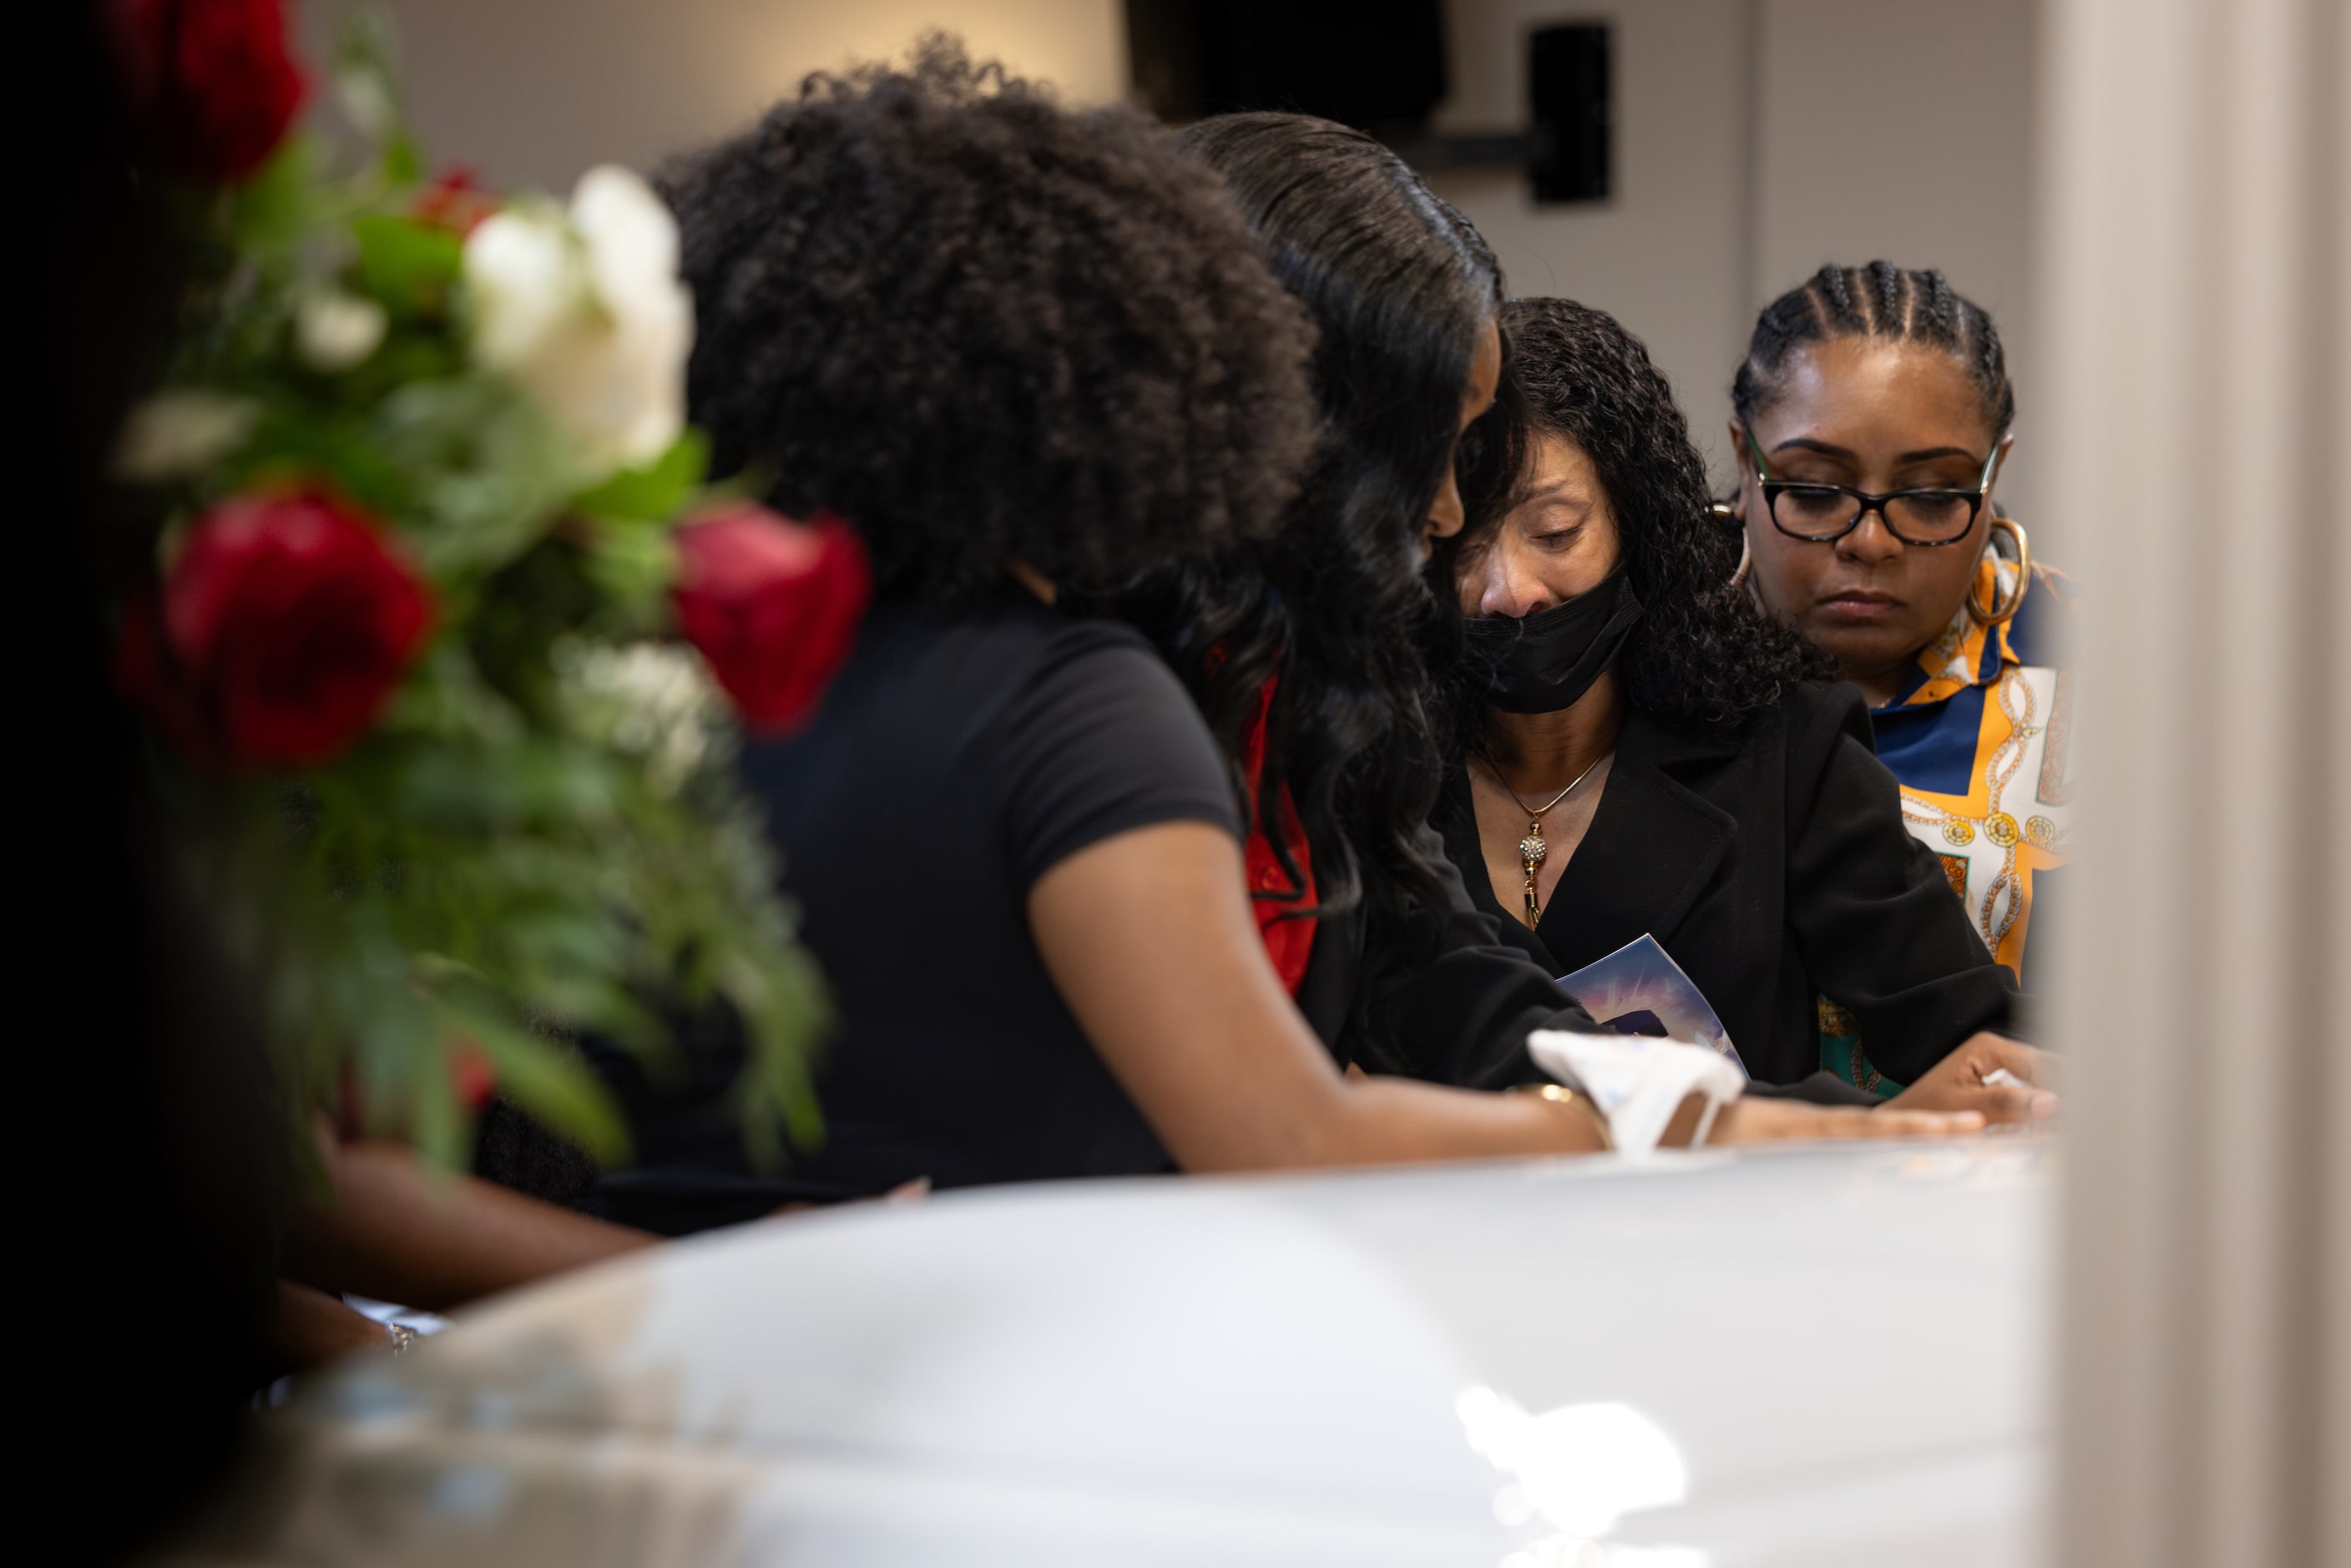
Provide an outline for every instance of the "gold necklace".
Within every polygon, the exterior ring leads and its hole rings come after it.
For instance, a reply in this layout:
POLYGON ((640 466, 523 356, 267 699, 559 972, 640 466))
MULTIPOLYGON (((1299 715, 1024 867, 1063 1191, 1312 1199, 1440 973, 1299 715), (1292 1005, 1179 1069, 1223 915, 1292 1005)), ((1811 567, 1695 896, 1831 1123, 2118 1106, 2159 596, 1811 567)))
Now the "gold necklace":
POLYGON ((1530 819, 1526 833, 1518 845, 1524 874, 1524 894, 1529 928, 1538 926, 1541 912, 1537 893, 1537 872, 1547 857, 1548 846, 1541 833, 1541 818, 1583 783, 1605 758, 1604 754, 1541 807, 1530 807, 1509 782, 1489 753, 1480 753, 1493 777, 1530 819))

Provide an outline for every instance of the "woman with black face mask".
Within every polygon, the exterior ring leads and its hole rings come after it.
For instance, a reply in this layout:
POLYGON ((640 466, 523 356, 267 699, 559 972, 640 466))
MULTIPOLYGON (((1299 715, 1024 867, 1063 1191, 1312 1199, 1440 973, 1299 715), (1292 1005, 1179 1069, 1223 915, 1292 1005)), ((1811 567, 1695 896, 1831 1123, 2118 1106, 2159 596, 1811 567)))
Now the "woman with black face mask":
POLYGON ((1711 515, 1704 471, 1667 385, 1638 342, 1604 314, 1560 299, 1513 301, 1501 316, 1512 350, 1498 428, 1464 464, 1468 527, 1440 550, 1433 569, 1461 607, 1465 649, 1447 690, 1453 765, 1432 819, 1478 904, 1499 918, 1503 934, 1553 974, 1569 975, 1649 935, 1695 983, 1758 1082, 1818 1082, 1825 1067, 1817 1019, 1824 1003, 1862 1019, 1875 1059, 1910 1104, 1980 1109, 2001 1120, 2047 1113, 2054 1100, 2029 1087, 2043 1071, 2036 1053, 2006 1039, 2021 1000, 2012 980, 1975 936, 1936 861, 1904 829, 1896 781, 1875 758, 1862 702, 1815 651, 1757 611, 1740 581, 1737 534, 1711 515), (1983 1081, 2003 1067, 2025 1087, 1983 1081))

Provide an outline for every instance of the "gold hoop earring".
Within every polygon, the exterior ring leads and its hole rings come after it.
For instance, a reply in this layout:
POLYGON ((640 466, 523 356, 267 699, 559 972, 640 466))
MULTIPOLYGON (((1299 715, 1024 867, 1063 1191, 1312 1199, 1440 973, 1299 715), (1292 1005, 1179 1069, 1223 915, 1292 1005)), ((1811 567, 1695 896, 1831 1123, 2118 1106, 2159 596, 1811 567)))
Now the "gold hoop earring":
POLYGON ((1751 537, 1747 531, 1742 518, 1733 502, 1716 502, 1709 505, 1706 514, 1713 520, 1738 528, 1741 548, 1740 559, 1726 586, 1735 592, 1743 590, 1748 599, 1759 612, 1768 613, 1752 575, 1751 537))
POLYGON ((1716 502, 1709 505, 1706 513, 1712 520, 1737 528, 1741 540, 1741 557, 1729 582, 1729 586, 1734 590, 1748 584, 1751 570, 1751 542, 1732 505, 1728 502, 1716 502))
POLYGON ((1978 604, 1975 584, 1970 583, 1964 601, 1970 617, 1984 625, 1999 625, 2012 620, 2024 601, 2032 585, 2032 569, 2029 541, 2024 529, 2012 519, 1995 515, 1988 527, 1986 550, 1998 559, 2001 555, 1994 537, 2003 529, 2012 536, 2016 546, 2015 561, 2018 576, 2016 590, 2004 604, 1999 602, 1996 579, 1994 604, 1988 610, 1978 604))

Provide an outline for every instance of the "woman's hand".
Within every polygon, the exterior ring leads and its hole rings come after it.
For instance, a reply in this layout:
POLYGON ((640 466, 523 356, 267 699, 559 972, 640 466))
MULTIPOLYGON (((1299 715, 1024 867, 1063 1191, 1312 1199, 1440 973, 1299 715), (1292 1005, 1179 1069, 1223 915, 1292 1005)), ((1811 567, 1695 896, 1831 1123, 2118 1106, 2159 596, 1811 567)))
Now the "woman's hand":
POLYGON ((267 1337, 267 1350, 273 1374, 304 1373, 342 1355, 363 1351, 387 1351, 393 1347, 393 1335, 381 1324, 350 1307, 340 1298, 283 1278, 277 1283, 276 1310, 267 1337))
MULTIPOLYGON (((1946 1137, 1980 1132, 1986 1118, 1978 1109, 1922 1109, 1905 1106, 1897 1101, 1883 1108, 1819 1106, 1798 1101, 1744 1097, 1727 1105, 1719 1113, 1708 1141, 1711 1145, 1787 1140, 1877 1140, 1946 1137)), ((1660 1143, 1685 1147, 1696 1125, 1699 1110, 1694 1096, 1677 1114, 1660 1143)))
POLYGON ((406 1146, 380 1141, 342 1142, 322 1124, 317 1145, 329 1188, 322 1202, 298 1198, 287 1215, 283 1264, 287 1277, 327 1291, 349 1291, 437 1313, 492 1294, 658 1242, 656 1236, 596 1219, 466 1175, 430 1169, 406 1146))
POLYGON ((1872 1114, 1882 1115, 1894 1111, 1976 1111, 1991 1123, 2027 1124, 2048 1120, 2058 1113, 2057 1067, 2053 1055, 1995 1033, 1980 1031, 1949 1054, 1927 1074, 1872 1114))

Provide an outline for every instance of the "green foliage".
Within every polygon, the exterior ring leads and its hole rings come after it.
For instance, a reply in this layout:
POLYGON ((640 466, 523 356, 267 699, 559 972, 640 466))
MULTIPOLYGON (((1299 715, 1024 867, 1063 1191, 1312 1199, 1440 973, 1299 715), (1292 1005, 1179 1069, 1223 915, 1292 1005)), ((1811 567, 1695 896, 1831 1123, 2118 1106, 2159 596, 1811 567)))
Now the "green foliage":
POLYGON ((252 179, 231 193, 228 221, 228 242, 249 255, 272 259, 296 246, 317 229, 319 197, 316 168, 319 152, 313 140, 299 135, 288 139, 252 179))
POLYGON ((678 517, 695 497, 706 475, 709 458, 708 441, 700 432, 689 429, 664 453, 645 467, 622 472, 578 497, 573 507, 581 515, 602 519, 631 522, 665 522, 678 517))
POLYGON ((331 173, 318 144, 298 137, 236 192, 188 213, 209 264, 192 290, 172 386, 230 392, 261 411, 240 445, 160 491, 158 512, 184 520, 225 495, 268 485, 326 486, 371 515, 433 591, 432 640, 369 733, 340 757, 293 778, 225 778, 166 760, 162 773, 190 878, 214 910, 223 938, 264 978, 271 1040, 298 1144, 313 1113, 350 1108, 444 1163, 467 1156, 470 1116, 459 1079, 486 1065, 501 1091, 608 1163, 629 1155, 621 1118, 567 1041, 588 1030, 657 1056, 670 1048, 664 1016, 723 998, 745 1019, 752 1051, 737 1094, 750 1149, 769 1163, 820 1136, 807 1065, 826 1010, 821 981, 797 941, 760 822, 734 779, 732 716, 691 652, 666 641, 674 523, 705 498, 706 443, 692 431, 642 470, 596 475, 522 390, 475 365, 465 338, 462 235, 419 214, 420 158, 403 122, 389 33, 362 15, 336 56, 335 87, 371 149, 357 169, 331 173), (326 370, 304 357, 297 320, 320 290, 381 308, 382 338, 358 361, 326 370))
POLYGON ((381 304, 397 318, 433 319, 445 313, 450 292, 457 282, 462 258, 461 236, 442 225, 395 214, 374 212, 360 214, 350 226, 358 251, 352 278, 358 288, 381 304))

